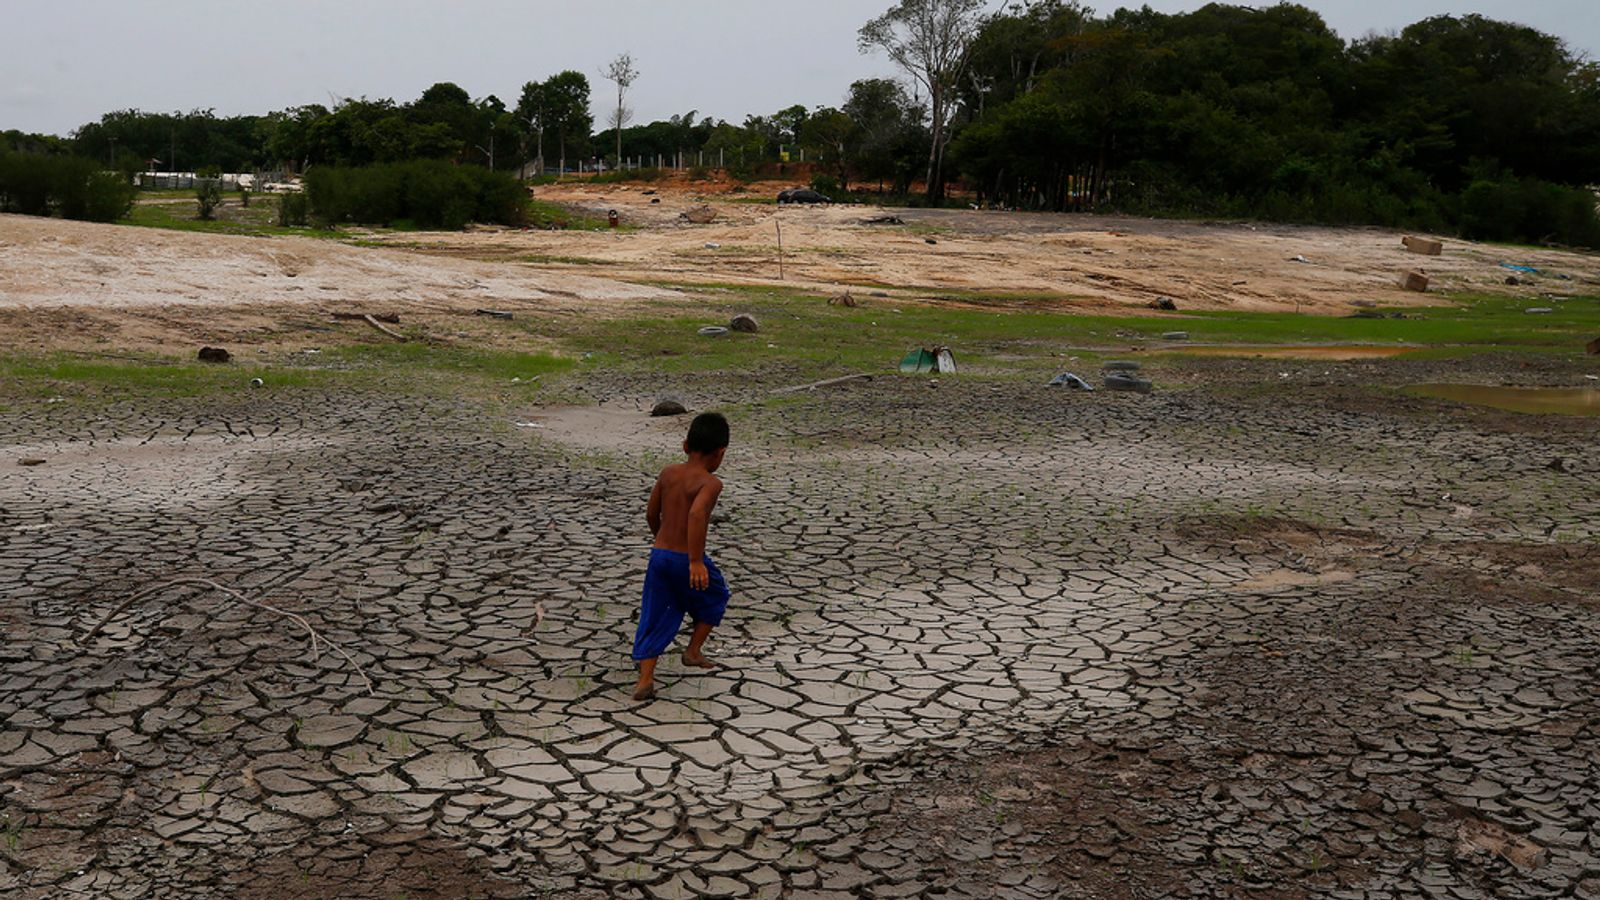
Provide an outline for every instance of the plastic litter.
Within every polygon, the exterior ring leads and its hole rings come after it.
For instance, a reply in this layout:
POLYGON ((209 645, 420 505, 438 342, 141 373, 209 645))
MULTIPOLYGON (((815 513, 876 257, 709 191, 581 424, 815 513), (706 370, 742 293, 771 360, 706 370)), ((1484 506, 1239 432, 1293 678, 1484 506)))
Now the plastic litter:
POLYGON ((1057 375, 1049 382, 1049 386, 1062 386, 1077 390, 1091 392, 1096 389, 1077 374, 1069 372, 1065 372, 1057 375))

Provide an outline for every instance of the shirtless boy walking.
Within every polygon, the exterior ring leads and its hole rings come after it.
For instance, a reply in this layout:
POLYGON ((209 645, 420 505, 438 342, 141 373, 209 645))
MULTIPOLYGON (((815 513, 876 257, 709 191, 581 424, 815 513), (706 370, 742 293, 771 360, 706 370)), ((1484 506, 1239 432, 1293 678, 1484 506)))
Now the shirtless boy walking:
POLYGON ((655 539, 644 584, 641 611, 632 655, 641 670, 633 699, 644 701, 655 696, 653 674, 658 660, 676 637, 686 613, 695 624, 683 660, 685 665, 709 669, 716 665, 702 653, 702 647, 712 628, 720 624, 729 598, 727 583, 705 550, 708 524, 723 484, 714 474, 722 462, 729 442, 729 424, 720 413, 704 413, 694 418, 683 446, 687 460, 666 467, 660 474, 647 504, 647 520, 655 539))

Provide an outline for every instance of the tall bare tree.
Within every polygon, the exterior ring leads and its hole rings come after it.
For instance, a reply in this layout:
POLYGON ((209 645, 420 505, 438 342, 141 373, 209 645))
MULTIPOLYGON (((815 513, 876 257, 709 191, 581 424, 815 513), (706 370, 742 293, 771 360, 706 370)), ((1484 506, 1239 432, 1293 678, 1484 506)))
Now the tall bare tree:
POLYGON ((949 140, 949 124, 954 111, 958 88, 967 64, 970 48, 983 19, 985 0, 900 0, 897 4, 862 27, 858 34, 858 46, 862 53, 880 49, 928 93, 932 144, 929 156, 927 183, 928 199, 932 204, 943 199, 942 159, 949 140))
POLYGON ((616 133, 617 163, 620 168, 622 160, 622 129, 631 118, 631 113, 625 106, 625 93, 640 74, 634 65, 631 55, 624 53, 611 62, 603 72, 603 77, 614 82, 617 86, 618 94, 618 101, 616 109, 611 118, 616 133))

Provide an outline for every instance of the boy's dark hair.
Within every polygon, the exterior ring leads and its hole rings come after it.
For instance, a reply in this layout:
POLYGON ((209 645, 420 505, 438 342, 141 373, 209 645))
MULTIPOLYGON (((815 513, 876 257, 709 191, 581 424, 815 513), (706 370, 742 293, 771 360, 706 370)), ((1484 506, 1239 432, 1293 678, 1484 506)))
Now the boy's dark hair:
POLYGON ((710 454, 729 445, 730 431, 728 422, 721 413, 710 412, 697 415, 691 424, 686 441, 688 451, 703 454, 710 454))

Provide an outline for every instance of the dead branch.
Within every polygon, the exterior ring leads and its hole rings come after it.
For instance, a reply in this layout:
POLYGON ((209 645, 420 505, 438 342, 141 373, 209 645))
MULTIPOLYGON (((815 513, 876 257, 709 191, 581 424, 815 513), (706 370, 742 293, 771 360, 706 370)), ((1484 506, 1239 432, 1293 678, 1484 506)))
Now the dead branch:
POLYGON ((402 334, 387 327, 381 323, 371 315, 363 315, 363 320, 373 328, 398 341, 403 342, 407 342, 408 338, 402 334))
POLYGON ((830 386, 858 380, 871 380, 874 376, 869 373, 859 373, 796 386, 774 389, 769 393, 776 394, 785 394, 813 390, 817 388, 830 386))
POLYGON ((134 594, 111 611, 80 641, 80 645, 86 645, 114 619, 132 605, 153 594, 180 585, 201 585, 226 594, 238 602, 288 618, 304 629, 310 639, 313 662, 320 658, 320 645, 325 645, 343 658, 364 682, 369 694, 374 692, 373 682, 363 669, 347 651, 326 637, 319 634, 305 618, 295 613, 254 600, 233 589, 220 584, 210 579, 196 576, 182 576, 156 584, 134 594))

